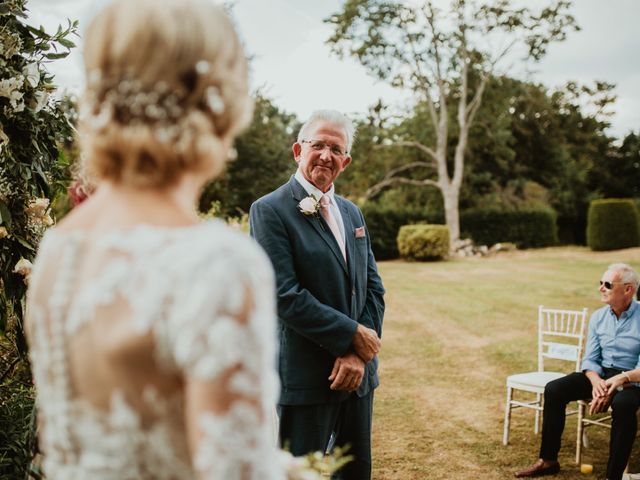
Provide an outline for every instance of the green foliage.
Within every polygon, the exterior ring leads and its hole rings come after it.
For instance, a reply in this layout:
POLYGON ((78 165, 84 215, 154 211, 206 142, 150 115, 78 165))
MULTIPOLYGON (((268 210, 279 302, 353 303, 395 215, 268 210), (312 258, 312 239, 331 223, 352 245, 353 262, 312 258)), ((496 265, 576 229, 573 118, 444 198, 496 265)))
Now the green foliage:
POLYGON ((601 185, 602 177, 596 173, 598 163, 608 163, 608 159, 615 150, 612 140, 605 132, 609 124, 606 120, 607 114, 603 111, 614 99, 611 93, 612 86, 601 82, 595 82, 595 87, 579 86, 570 81, 564 88, 553 93, 551 97, 558 120, 558 128, 561 133, 562 147, 561 165, 557 177, 548 183, 552 197, 551 205, 558 214, 559 236, 564 243, 568 242, 585 244, 586 218, 589 202, 601 195, 601 185))
POLYGON ((608 164, 611 152, 615 150, 611 138, 606 135, 606 115, 600 111, 612 101, 611 86, 597 82, 594 87, 570 83, 555 92, 548 92, 544 86, 499 76, 488 83, 486 99, 478 114, 478 120, 471 133, 466 174, 468 181, 462 193, 461 207, 465 209, 485 208, 489 205, 496 209, 530 209, 544 206, 553 208, 558 214, 558 234, 562 243, 585 243, 586 213, 589 201, 602 190, 603 174, 595 174, 598 163, 608 164), (596 108, 585 109, 586 104, 596 108), (536 191, 530 188, 537 184, 536 191))
POLYGON ((381 172, 389 171, 397 160, 397 152, 392 149, 384 148, 383 142, 389 133, 394 128, 385 105, 379 100, 376 104, 370 107, 366 115, 360 119, 354 119, 357 126, 357 136, 351 152, 352 161, 348 168, 342 173, 337 181, 340 193, 356 200, 364 199, 369 188, 379 180, 381 172))
POLYGON ((569 2, 555 2, 536 17, 529 9, 511 10, 511 2, 452 2, 450 11, 432 9, 434 2, 424 1, 418 6, 380 0, 351 0, 344 3, 341 11, 326 20, 335 30, 329 42, 336 53, 355 57, 375 76, 399 87, 415 91, 421 101, 395 118, 379 103, 373 107, 359 128, 362 133, 354 151, 354 162, 344 176, 348 192, 358 198, 372 199, 383 188, 393 191, 393 200, 428 210, 442 209, 442 202, 433 202, 433 195, 412 194, 426 186, 436 186, 431 180, 437 178, 439 189, 448 181, 437 172, 436 159, 424 147, 446 152, 446 168, 452 178, 457 169, 454 156, 464 132, 457 115, 463 91, 464 65, 468 65, 467 94, 470 108, 484 78, 488 78, 476 116, 470 116, 459 202, 461 211, 489 207, 498 210, 522 210, 551 208, 557 212, 558 237, 562 243, 585 244, 586 218, 589 202, 598 197, 640 197, 640 137, 631 133, 618 148, 606 133, 610 107, 615 100, 612 84, 596 81, 584 86, 572 81, 552 92, 542 85, 499 76, 489 66, 497 53, 478 49, 468 34, 474 30, 484 38, 502 30, 508 38, 523 40, 532 58, 538 58, 552 41, 561 40, 576 26, 568 11, 569 2), (440 121, 447 125, 447 138, 437 138, 440 121), (437 80, 430 72, 441 71, 437 80), (459 61, 467 55, 469 62, 459 61))
POLYGON ((22 277, 12 271, 20 258, 32 259, 48 219, 42 208, 34 209, 33 200, 42 197, 52 199, 63 189, 68 176, 68 165, 59 156, 58 144, 71 136, 71 127, 58 103, 48 97, 55 88, 52 77, 44 68, 45 61, 66 56, 73 43, 67 38, 75 32, 77 25, 71 22, 66 29, 59 28, 55 35, 49 35, 42 30, 27 26, 23 21, 26 11, 24 1, 4 2, 0 23, 1 48, 0 55, 0 159, 3 168, 0 172, 0 228, 4 229, 0 236, 0 304, 0 332, 14 315, 20 323, 22 316, 22 303, 26 287, 22 277))
POLYGON ((443 225, 435 225, 421 224, 419 225, 403 225, 398 232, 397 241, 399 253, 403 258, 415 260, 437 260, 442 259, 448 255, 450 247, 450 240, 449 229, 443 225))
POLYGON ((222 216, 227 217, 236 216, 248 211, 252 202, 283 184, 296 169, 291 148, 297 134, 298 124, 295 116, 281 111, 268 99, 258 92, 255 99, 254 115, 250 126, 236 141, 237 159, 229 164, 225 173, 206 187, 200 200, 200 210, 204 212, 209 210, 214 201, 220 202, 222 216))
MULTIPOLYGON (((34 437, 30 434, 33 430, 35 420, 34 415, 34 390, 23 379, 13 378, 4 381, 0 390, 0 478, 25 478, 32 453, 34 437)), ((26 375, 28 380, 30 376, 26 375)))
POLYGON ((607 155, 601 155, 594 158, 594 165, 590 175, 593 187, 605 198, 627 198, 632 197, 640 199, 640 134, 630 132, 623 140, 621 145, 616 148, 610 148, 607 155))
POLYGON ((502 242, 509 242, 514 243, 520 248, 544 247, 554 245, 558 242, 555 212, 548 209, 539 209, 537 210, 518 210, 510 211, 488 210, 474 210, 463 212, 461 216, 461 221, 463 236, 471 237, 476 244, 491 245, 502 242))
POLYGON ((374 255, 377 260, 381 260, 394 259, 399 257, 397 238, 400 227, 404 225, 421 222, 442 223, 443 220, 441 215, 428 214, 424 210, 413 207, 402 207, 396 204, 382 204, 370 202, 365 204, 361 208, 366 221, 368 230, 370 234, 372 248, 374 255))
POLYGON ((203 220, 208 220, 219 219, 225 222, 230 226, 247 234, 249 234, 250 229, 249 222, 249 216, 246 212, 239 215, 233 216, 224 216, 222 213, 222 204, 218 201, 214 201, 212 204, 210 209, 206 212, 200 212, 199 215, 203 220))
POLYGON ((66 189, 69 165, 65 157, 59 155, 59 146, 72 138, 72 128, 59 102, 49 96, 55 89, 52 77, 44 67, 45 63, 66 56, 74 45, 69 37, 75 33, 78 24, 70 21, 66 28, 59 27, 54 35, 47 34, 42 28, 31 27, 25 23, 26 13, 25 0, 12 0, 0 3, 0 163, 3 167, 0 171, 0 376, 0 477, 5 478, 24 478, 31 454, 33 393, 26 363, 26 345, 22 326, 27 277, 29 272, 28 261, 32 260, 43 232, 53 221, 50 216, 50 202, 66 189), (22 273, 15 271, 19 263, 23 266, 22 273))
POLYGON ((592 250, 599 251, 612 250, 640 246, 640 216, 634 201, 630 199, 602 199, 591 202, 588 213, 587 236, 588 245, 592 250))
MULTIPOLYGON (((586 218, 589 202, 610 190, 623 197, 639 196, 634 191, 640 187, 640 161, 635 134, 628 135, 620 148, 605 134, 606 120, 584 112, 584 104, 604 104, 599 98, 607 92, 602 91, 593 98, 584 93, 582 97, 576 98, 576 84, 551 93, 542 85, 520 81, 503 76, 492 78, 487 85, 483 102, 470 133, 460 200, 460 209, 525 210, 551 208, 557 212, 558 237, 561 243, 585 244, 586 218)), ((414 137, 423 144, 431 143, 435 135, 430 125, 427 104, 419 103, 411 113, 394 122, 384 107, 377 106, 362 123, 354 154, 354 162, 340 179, 342 193, 344 184, 349 194, 359 198, 365 196, 368 186, 377 183, 385 173, 399 165, 429 164, 429 157, 418 149, 408 146, 382 147, 383 139, 414 137)), ((401 184, 388 188, 375 200, 443 214, 443 207, 439 191, 401 184)), ((430 172, 427 166, 402 173, 415 182, 422 176, 433 171, 433 164, 430 172)), ((454 127, 448 146, 450 166, 453 161, 457 132, 454 127)), ((581 87, 593 95, 596 89, 581 87)))

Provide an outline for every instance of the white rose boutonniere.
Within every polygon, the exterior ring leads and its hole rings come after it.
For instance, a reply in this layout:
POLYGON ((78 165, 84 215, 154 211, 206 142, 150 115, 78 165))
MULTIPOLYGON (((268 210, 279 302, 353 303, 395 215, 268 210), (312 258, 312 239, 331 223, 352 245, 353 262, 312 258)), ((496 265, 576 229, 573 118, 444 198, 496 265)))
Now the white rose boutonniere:
POLYGON ((309 195, 311 196, 306 197, 299 202, 298 208, 302 214, 309 216, 310 215, 317 215, 320 209, 320 203, 318 199, 313 195, 309 195))

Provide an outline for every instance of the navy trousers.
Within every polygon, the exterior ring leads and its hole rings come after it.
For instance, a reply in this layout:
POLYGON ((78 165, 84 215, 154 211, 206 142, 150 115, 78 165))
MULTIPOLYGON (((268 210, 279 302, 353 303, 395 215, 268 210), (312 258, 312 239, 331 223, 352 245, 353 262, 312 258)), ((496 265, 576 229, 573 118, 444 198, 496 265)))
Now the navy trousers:
POLYGON ((316 451, 325 452, 334 445, 342 447, 348 444, 350 447, 347 454, 353 456, 354 460, 347 464, 331 478, 342 480, 371 480, 371 431, 373 407, 373 391, 363 397, 359 397, 353 392, 347 399, 341 402, 310 405, 278 405, 278 411, 280 419, 279 436, 281 446, 297 456, 316 451), (329 445, 333 433, 333 442, 329 445))
MULTIPOLYGON (((584 373, 576 372, 547 384, 544 395, 542 439, 539 457, 545 460, 557 460, 561 442, 561 438, 565 423, 565 410, 568 403, 575 400, 591 398, 592 388, 591 383, 584 373)), ((621 480, 631 452, 637 429, 637 422, 636 413, 640 405, 640 387, 631 387, 615 394, 612 401, 612 428, 611 428, 607 474, 608 480, 621 480)), ((620 370, 606 368, 604 378, 609 378, 619 373, 620 370)))

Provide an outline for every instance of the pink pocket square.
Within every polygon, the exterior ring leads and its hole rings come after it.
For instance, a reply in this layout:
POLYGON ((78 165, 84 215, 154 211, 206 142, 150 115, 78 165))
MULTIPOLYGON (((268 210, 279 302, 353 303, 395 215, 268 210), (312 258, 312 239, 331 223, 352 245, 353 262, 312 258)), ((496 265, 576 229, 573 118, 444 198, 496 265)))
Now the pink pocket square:
POLYGON ((355 238, 361 238, 365 237, 365 228, 363 227, 357 227, 354 232, 355 236, 355 238))

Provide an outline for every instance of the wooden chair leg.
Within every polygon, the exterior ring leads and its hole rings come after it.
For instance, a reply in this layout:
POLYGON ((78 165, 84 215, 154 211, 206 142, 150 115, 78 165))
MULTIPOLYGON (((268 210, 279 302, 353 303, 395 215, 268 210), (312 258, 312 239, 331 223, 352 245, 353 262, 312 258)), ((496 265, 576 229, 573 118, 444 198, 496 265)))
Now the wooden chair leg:
MULTIPOLYGON (((534 433, 537 435, 540 431, 540 424, 541 418, 539 409, 536 409, 535 414, 535 418, 534 433)), ((539 407, 543 406, 542 405, 541 394, 537 393, 536 396, 536 405, 539 407)))
POLYGON ((504 422, 503 441, 503 445, 507 445, 509 438, 510 419, 511 413, 511 404, 513 392, 511 387, 507 387, 507 392, 506 401, 504 422))
POLYGON ((582 448, 583 440, 583 434, 584 428, 583 423, 583 419, 585 407, 582 402, 578 402, 577 425, 576 451, 576 459, 575 457, 576 464, 580 465, 581 463, 582 448))

